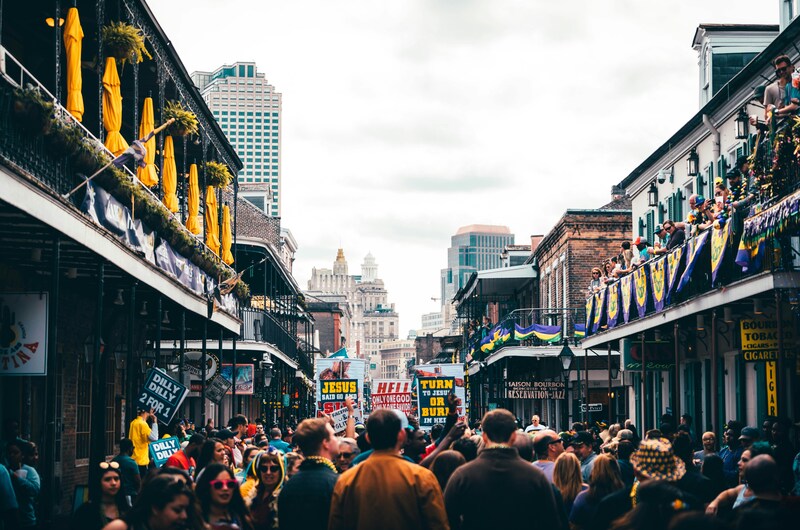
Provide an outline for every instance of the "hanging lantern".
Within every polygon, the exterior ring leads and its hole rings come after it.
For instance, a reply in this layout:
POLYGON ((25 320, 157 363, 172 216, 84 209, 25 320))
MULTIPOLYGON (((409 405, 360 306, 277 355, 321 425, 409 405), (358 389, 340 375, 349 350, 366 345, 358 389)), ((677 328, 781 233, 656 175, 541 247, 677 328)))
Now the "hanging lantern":
POLYGON ((735 121, 736 131, 736 139, 748 139, 748 132, 749 118, 743 107, 739 112, 735 121))
POLYGON ((687 172, 688 176, 696 176, 699 171, 699 157, 695 149, 692 150, 687 160, 687 172))
POLYGON ((650 187, 647 193, 648 201, 648 206, 652 207, 656 207, 658 204, 658 190, 656 186, 655 182, 653 182, 650 187))

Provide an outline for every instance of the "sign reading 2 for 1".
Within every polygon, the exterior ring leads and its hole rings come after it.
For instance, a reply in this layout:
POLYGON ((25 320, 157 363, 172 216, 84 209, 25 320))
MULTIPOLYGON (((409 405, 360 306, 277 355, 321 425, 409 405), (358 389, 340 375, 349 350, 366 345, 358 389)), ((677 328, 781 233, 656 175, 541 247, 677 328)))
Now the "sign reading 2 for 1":
POLYGON ((137 402, 140 408, 147 410, 152 409, 158 420, 165 424, 169 424, 188 393, 188 389, 183 385, 158 368, 152 368, 148 372, 144 386, 139 394, 137 402))

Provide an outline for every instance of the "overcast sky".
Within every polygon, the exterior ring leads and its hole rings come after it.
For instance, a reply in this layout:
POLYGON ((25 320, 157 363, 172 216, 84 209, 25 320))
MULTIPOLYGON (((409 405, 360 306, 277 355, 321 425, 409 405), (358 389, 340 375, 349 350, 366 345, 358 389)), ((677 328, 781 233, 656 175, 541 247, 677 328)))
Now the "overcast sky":
POLYGON ((290 229, 300 245, 293 275, 305 290, 313 266, 330 268, 341 245, 353 274, 358 274, 363 257, 370 251, 379 263, 379 272, 400 315, 401 335, 420 326, 420 314, 438 310, 440 268, 445 267, 450 238, 460 226, 476 223, 509 225, 519 245, 529 243, 529 235, 548 232, 567 208, 595 208, 610 201, 610 187, 624 178, 698 110, 698 67, 692 39, 699 23, 778 23, 778 1, 726 0, 575 0, 568 2, 549 0, 147 0, 188 70, 209 70, 238 61, 253 61, 283 96, 282 155, 282 226, 290 229))

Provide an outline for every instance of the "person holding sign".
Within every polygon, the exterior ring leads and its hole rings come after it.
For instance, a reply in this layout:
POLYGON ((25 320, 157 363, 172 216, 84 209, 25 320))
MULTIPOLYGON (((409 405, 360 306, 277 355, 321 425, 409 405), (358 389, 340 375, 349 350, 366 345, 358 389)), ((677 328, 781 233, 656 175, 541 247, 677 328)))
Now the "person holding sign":
POLYGON ((157 421, 155 417, 153 409, 147 410, 139 409, 137 417, 130 424, 128 437, 134 444, 133 459, 139 467, 141 477, 145 476, 150 462, 149 451, 149 445, 150 441, 155 441, 159 438, 157 421))

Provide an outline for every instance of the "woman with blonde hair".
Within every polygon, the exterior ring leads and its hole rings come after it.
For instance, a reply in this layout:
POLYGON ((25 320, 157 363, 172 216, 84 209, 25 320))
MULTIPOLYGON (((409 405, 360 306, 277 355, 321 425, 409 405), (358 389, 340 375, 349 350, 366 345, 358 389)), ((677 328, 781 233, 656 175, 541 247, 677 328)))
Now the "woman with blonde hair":
POLYGON ((570 513, 574 502, 579 493, 588 488, 588 484, 583 483, 579 459, 572 453, 564 452, 556 460, 553 470, 553 483, 559 490, 563 499, 566 512, 570 513))
POLYGON ((266 450, 258 453, 251 463, 247 470, 246 479, 240 490, 245 503, 249 508, 254 527, 258 530, 278 527, 277 514, 277 499, 285 478, 284 458, 281 452, 273 446, 269 446, 266 450))
POLYGON ((582 492, 576 497, 570 513, 569 520, 573 528, 587 528, 591 526, 595 518, 601 500, 608 495, 622 489, 624 485, 622 480, 619 466, 615 458, 609 454, 600 454, 595 459, 590 478, 590 485, 588 490, 582 492))

